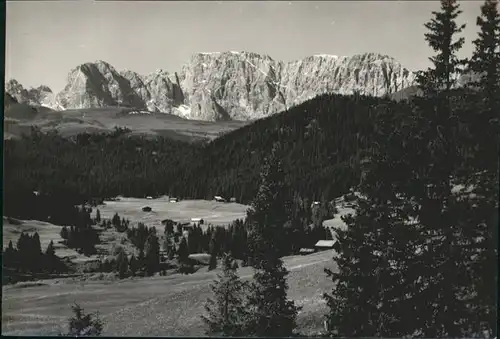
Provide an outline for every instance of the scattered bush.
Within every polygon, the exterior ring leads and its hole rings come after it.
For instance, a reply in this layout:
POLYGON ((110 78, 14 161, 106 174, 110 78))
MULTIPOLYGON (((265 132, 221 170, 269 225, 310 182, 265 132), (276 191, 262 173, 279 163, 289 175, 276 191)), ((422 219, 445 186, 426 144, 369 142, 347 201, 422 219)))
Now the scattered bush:
POLYGON ((99 317, 98 313, 90 314, 85 314, 83 309, 79 305, 75 303, 72 307, 72 311, 74 314, 69 320, 69 332, 64 336, 100 336, 102 332, 103 328, 103 322, 99 317))

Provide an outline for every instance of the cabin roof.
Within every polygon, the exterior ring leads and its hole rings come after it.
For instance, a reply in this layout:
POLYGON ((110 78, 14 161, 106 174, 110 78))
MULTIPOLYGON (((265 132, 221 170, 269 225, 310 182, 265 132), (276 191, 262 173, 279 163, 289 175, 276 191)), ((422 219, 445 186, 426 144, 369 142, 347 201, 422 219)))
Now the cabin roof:
POLYGON ((299 252, 302 253, 306 253, 312 252, 316 251, 312 248, 300 248, 299 252))
POLYGON ((315 245, 315 247, 333 247, 335 243, 335 241, 333 240, 319 240, 315 245))

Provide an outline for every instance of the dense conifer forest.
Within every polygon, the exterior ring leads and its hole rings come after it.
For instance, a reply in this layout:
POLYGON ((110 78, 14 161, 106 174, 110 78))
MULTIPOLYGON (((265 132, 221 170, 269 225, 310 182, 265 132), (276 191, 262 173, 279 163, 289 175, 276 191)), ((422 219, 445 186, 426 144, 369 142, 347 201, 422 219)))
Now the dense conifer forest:
POLYGON ((287 180, 292 189, 304 197, 319 200, 337 197, 359 181, 359 163, 377 126, 377 116, 387 111, 402 114, 410 108, 406 102, 397 103, 384 99, 358 96, 322 95, 288 111, 259 121, 223 136, 207 144, 190 144, 163 138, 153 140, 128 136, 126 130, 119 129, 109 134, 83 134, 71 139, 64 138, 54 133, 45 134, 36 130, 19 140, 6 140, 4 144, 5 164, 5 184, 4 189, 6 214, 16 217, 45 219, 50 215, 56 220, 57 211, 68 210, 69 206, 98 198, 107 198, 119 195, 141 197, 167 194, 185 198, 205 198, 212 199, 215 194, 236 198, 238 202, 249 203, 256 193, 260 169, 263 159, 270 151, 272 143, 280 139, 283 145, 285 156, 283 162, 287 180), (39 215, 44 210, 45 216, 39 215))
MULTIPOLYGON (((378 130, 399 116, 407 115, 413 107, 409 101, 394 102, 387 99, 359 96, 327 95, 320 96, 280 114, 263 119, 225 135, 207 144, 191 144, 160 137, 154 140, 127 135, 127 130, 121 128, 110 134, 83 134, 73 138, 64 138, 56 133, 42 133, 36 130, 19 140, 5 140, 4 145, 4 188, 5 214, 14 217, 46 220, 50 215, 52 222, 61 223, 68 218, 60 215, 69 213, 73 205, 118 195, 140 197, 168 194, 182 198, 212 199, 214 195, 236 198, 239 203, 249 203, 257 191, 259 174, 263 159, 269 154, 273 142, 279 140, 283 148, 283 165, 289 186, 302 197, 314 200, 330 200, 346 192, 351 187, 359 183, 361 161, 365 152, 372 147, 372 141, 378 130)), ((462 102, 463 89, 456 92, 457 106, 462 102)))

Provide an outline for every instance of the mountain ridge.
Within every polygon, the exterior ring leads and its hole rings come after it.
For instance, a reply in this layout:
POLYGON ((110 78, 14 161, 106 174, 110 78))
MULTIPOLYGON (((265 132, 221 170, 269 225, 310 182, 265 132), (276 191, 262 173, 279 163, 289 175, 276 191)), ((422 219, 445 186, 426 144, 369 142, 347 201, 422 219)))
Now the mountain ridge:
POLYGON ((327 93, 346 94, 358 93, 378 97, 394 93, 414 85, 415 74, 403 67, 395 58, 379 53, 368 53, 345 56, 319 54, 288 62, 276 61, 268 55, 251 52, 195 52, 178 72, 166 72, 161 69, 143 76, 131 70, 118 71, 106 61, 98 60, 78 65, 69 72, 66 86, 59 93, 54 93, 46 86, 26 90, 15 80, 10 80, 5 90, 20 102, 49 107, 56 110, 118 106, 132 107, 149 111, 173 114, 184 118, 210 121, 241 120, 245 121, 263 118, 288 109, 319 95, 327 93))

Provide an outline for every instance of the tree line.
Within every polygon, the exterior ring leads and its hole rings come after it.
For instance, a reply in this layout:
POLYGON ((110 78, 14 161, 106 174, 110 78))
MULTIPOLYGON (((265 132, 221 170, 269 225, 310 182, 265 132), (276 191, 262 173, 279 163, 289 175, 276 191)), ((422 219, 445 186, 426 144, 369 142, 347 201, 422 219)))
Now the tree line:
POLYGON ((5 214, 11 216, 26 219, 47 220, 56 224, 72 224, 76 212, 71 212, 72 206, 97 199, 111 198, 118 195, 139 197, 156 196, 166 194, 183 198, 212 199, 214 195, 236 198, 239 203, 250 203, 257 190, 261 162, 270 152, 270 145, 281 134, 284 151, 283 166, 290 189, 297 193, 303 199, 328 201, 340 195, 359 182, 360 171, 358 164, 363 157, 363 150, 371 145, 374 122, 382 107, 388 105, 399 111, 409 110, 407 103, 396 103, 386 99, 360 96, 346 96, 325 94, 287 111, 253 123, 204 145, 184 143, 160 137, 153 140, 136 136, 129 136, 125 131, 103 134, 84 134, 71 138, 64 138, 56 133, 42 133, 36 130, 19 140, 6 140, 4 145, 5 165, 5 214))
POLYGON ((24 278, 42 274, 66 273, 70 270, 65 263, 55 254, 55 248, 52 240, 48 245, 44 253, 42 252, 39 234, 36 232, 32 235, 22 232, 18 238, 15 248, 11 240, 6 248, 3 252, 2 259, 4 283, 16 282, 24 278))
POLYGON ((98 231, 92 227, 97 222, 91 218, 92 209, 83 205, 77 209, 75 221, 73 225, 69 227, 63 226, 60 232, 60 235, 63 240, 63 243, 68 247, 77 250, 78 252, 88 256, 97 253, 95 245, 99 244, 100 240, 98 231))
MULTIPOLYGON (((176 259, 180 269, 191 271, 194 263, 188 258, 192 254, 206 253, 211 255, 209 269, 216 268, 217 262, 226 255, 230 254, 231 258, 240 260, 243 266, 248 266, 251 259, 248 218, 236 220, 226 227, 209 225, 203 230, 201 226, 196 224, 189 227, 187 231, 183 231, 183 224, 166 219, 164 231, 163 243, 160 245, 160 239, 155 227, 148 227, 143 223, 138 222, 137 227, 126 228, 121 232, 126 232, 127 237, 138 251, 137 257, 133 254, 129 257, 121 247, 113 258, 104 260, 99 267, 100 272, 118 272, 121 278, 131 275, 151 275, 164 270, 165 266, 161 264, 162 258, 170 260, 176 259), (160 254, 162 248, 165 255, 160 254), (146 263, 150 263, 147 269, 146 263)), ((333 217, 333 211, 329 211, 328 207, 320 206, 313 208, 307 204, 300 219, 292 217, 289 222, 285 225, 277 243, 283 244, 283 250, 281 256, 299 253, 300 248, 313 248, 317 241, 332 238, 331 231, 322 225, 325 219, 333 217)), ((115 224, 120 225, 128 224, 128 221, 116 214, 112 217, 115 224)), ((101 224, 107 225, 108 220, 102 219, 101 224)), ((63 227, 61 233, 68 229, 63 227)))

